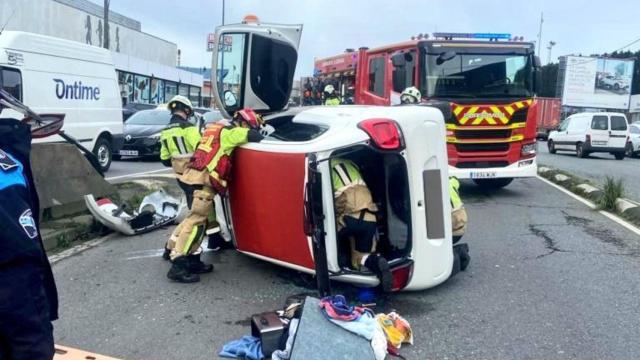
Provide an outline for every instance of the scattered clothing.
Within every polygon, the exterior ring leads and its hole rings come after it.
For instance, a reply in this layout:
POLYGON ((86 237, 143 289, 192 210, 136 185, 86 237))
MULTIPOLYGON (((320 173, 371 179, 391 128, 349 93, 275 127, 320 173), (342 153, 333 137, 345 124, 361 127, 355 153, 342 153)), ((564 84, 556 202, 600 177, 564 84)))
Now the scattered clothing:
POLYGON ((320 300, 320 306, 323 310, 323 314, 330 320, 353 321, 358 319, 363 313, 368 312, 373 313, 369 309, 361 307, 349 306, 344 296, 340 295, 326 297, 320 300))
POLYGON ((271 358, 273 360, 289 360, 291 355, 291 351, 297 330, 299 319, 295 318, 289 322, 288 337, 286 343, 285 350, 277 350, 272 353, 271 358))
POLYGON ((252 336, 245 336, 240 339, 232 341, 224 345, 221 352, 218 355, 222 357, 255 360, 260 360, 265 359, 262 350, 262 345, 260 339, 252 336))
POLYGON ((413 335, 411 327, 408 321, 395 312, 392 312, 388 314, 379 314, 375 316, 378 323, 383 329, 389 344, 389 347, 393 347, 395 349, 399 349, 403 343, 413 344, 413 335))

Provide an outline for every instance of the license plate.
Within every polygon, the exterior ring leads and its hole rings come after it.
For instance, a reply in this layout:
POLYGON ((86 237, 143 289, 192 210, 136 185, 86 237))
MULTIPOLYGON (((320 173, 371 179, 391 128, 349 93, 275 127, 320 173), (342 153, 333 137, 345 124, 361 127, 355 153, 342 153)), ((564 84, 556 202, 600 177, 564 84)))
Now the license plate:
POLYGON ((607 145, 607 142, 605 141, 592 141, 592 145, 601 145, 599 146, 607 145))
POLYGON ((470 174, 470 178, 473 179, 481 179, 494 178, 497 176, 496 172, 490 171, 486 171, 488 172, 471 172, 470 174))
POLYGON ((139 154, 137 150, 120 150, 119 153, 119 155, 128 156, 138 156, 138 154, 139 154))

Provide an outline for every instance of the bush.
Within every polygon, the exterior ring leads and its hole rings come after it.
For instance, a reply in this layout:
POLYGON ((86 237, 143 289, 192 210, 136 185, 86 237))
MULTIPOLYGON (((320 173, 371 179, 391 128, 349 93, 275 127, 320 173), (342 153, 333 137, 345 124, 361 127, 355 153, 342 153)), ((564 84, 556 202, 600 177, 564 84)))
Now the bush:
POLYGON ((622 179, 615 179, 611 177, 607 176, 604 183, 603 193, 598 201, 598 205, 600 209, 609 210, 615 212, 616 210, 616 200, 622 197, 624 193, 624 185, 622 179))

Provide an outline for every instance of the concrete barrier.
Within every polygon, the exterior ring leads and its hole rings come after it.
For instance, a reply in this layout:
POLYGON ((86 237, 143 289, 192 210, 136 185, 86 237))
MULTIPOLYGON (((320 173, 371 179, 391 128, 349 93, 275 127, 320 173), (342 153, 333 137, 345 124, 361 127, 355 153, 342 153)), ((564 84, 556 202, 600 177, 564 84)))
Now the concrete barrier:
POLYGON ((50 209, 54 217, 59 217, 70 214, 86 211, 83 196, 87 194, 93 194, 97 197, 111 195, 116 193, 116 189, 97 173, 77 148, 70 144, 52 143, 32 144, 31 162, 34 178, 40 201, 41 210, 50 209))

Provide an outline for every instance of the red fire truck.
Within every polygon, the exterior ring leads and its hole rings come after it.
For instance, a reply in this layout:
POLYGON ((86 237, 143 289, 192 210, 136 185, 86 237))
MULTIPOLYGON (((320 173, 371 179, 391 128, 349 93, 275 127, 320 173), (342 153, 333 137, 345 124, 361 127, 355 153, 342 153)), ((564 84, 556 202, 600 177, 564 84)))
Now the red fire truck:
POLYGON ((440 107, 445 117, 450 173, 460 178, 473 179, 478 185, 495 188, 507 186, 514 178, 536 176, 536 125, 538 106, 535 95, 540 83, 540 61, 534 53, 534 44, 506 34, 478 34, 436 33, 431 39, 422 38, 373 49, 364 48, 315 61, 314 75, 318 84, 333 84, 347 103, 382 105, 396 105, 400 103, 400 94, 406 87, 415 86, 421 91, 424 103, 440 107))

